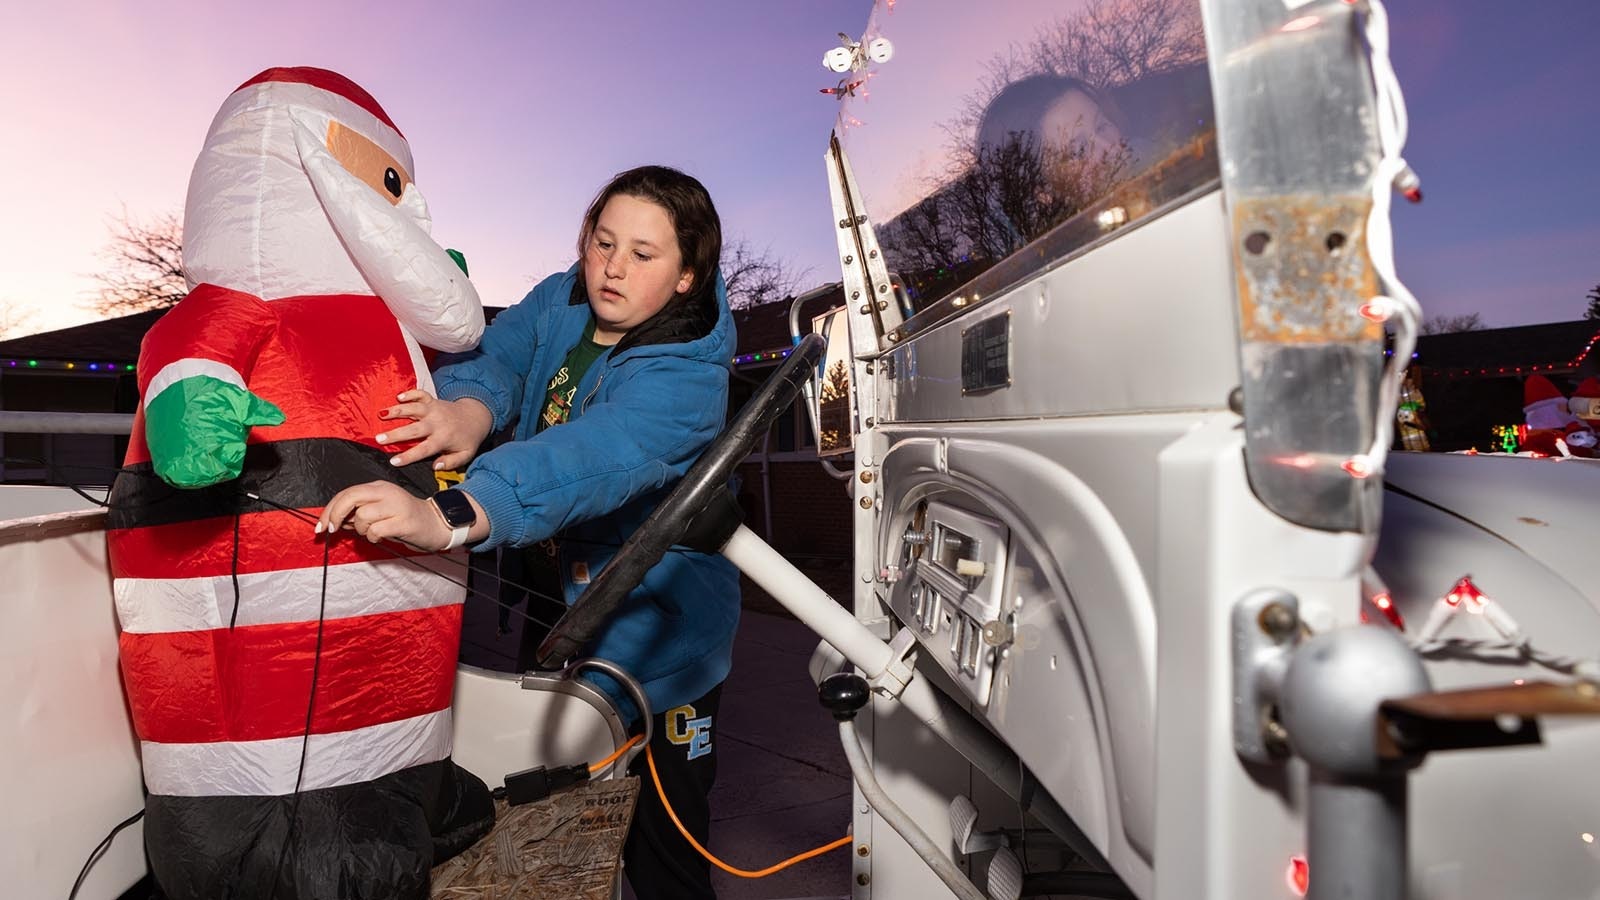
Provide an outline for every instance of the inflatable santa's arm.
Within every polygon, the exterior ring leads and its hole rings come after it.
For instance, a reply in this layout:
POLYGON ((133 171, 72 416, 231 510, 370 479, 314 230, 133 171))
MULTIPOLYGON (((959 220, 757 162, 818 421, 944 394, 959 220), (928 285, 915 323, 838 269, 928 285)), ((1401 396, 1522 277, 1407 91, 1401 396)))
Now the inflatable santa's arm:
POLYGON ((155 324, 142 342, 138 369, 146 438, 155 472, 166 482, 178 488, 198 488, 237 478, 241 473, 247 437, 252 426, 282 424, 285 418, 279 407, 246 389, 246 379, 262 346, 274 329, 275 317, 269 305, 254 296, 202 283, 155 324))

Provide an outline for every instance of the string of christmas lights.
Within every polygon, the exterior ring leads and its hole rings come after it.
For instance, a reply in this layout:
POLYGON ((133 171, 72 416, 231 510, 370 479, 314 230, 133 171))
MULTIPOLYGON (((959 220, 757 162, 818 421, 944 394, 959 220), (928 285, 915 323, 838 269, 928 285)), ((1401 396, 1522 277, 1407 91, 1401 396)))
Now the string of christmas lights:
POLYGON ((135 364, 121 364, 109 362, 90 362, 78 360, 58 360, 33 358, 0 359, 0 370, 18 369, 35 370, 69 370, 114 373, 135 371, 135 364))
POLYGON ((765 350, 760 352, 738 355, 733 358, 732 364, 736 366, 745 365, 753 362, 776 361, 786 358, 791 354, 792 348, 783 349, 765 350))

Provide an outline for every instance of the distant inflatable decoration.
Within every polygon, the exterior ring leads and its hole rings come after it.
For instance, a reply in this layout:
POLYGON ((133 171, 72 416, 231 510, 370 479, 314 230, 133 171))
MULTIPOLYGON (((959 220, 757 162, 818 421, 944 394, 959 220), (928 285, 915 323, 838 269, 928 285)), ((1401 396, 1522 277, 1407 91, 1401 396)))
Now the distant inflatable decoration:
POLYGON ((1530 375, 1524 383, 1524 409, 1527 433, 1519 449, 1547 456, 1573 456, 1589 458, 1596 455, 1596 434, 1586 422, 1574 413, 1573 405, 1549 379, 1541 375, 1530 375))
POLYGON ((430 867, 469 845, 492 825, 493 805, 482 782, 452 765, 450 709, 464 591, 363 540, 314 536, 311 515, 345 486, 377 479, 396 481, 421 497, 435 488, 428 462, 395 468, 374 436, 385 429, 377 414, 406 389, 431 388, 425 354, 472 348, 483 331, 483 308, 461 265, 434 241, 407 140, 372 95, 339 74, 315 68, 275 68, 255 76, 230 95, 215 117, 190 180, 182 246, 191 292, 146 335, 137 368, 142 404, 111 502, 108 538, 119 622, 122 669, 148 790, 145 833, 152 874, 167 898, 427 898, 430 867))

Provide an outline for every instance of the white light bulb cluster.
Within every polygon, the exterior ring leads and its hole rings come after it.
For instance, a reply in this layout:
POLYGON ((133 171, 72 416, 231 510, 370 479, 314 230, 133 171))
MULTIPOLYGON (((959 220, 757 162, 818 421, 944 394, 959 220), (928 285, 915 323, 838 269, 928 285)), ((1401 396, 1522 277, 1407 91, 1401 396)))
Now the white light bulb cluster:
POLYGON ((881 37, 874 38, 864 44, 850 39, 841 33, 841 45, 828 50, 823 57, 823 66, 830 71, 841 74, 865 69, 869 63, 881 64, 886 63, 893 57, 894 49, 892 44, 888 39, 881 37))

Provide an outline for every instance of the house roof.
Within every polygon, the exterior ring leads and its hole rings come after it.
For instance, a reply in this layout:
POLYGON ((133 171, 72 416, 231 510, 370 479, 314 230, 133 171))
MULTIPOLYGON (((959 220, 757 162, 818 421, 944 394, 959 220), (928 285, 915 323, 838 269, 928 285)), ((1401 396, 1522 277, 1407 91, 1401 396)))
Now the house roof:
MULTIPOLYGON (((769 353, 776 354, 770 358, 773 362, 793 345, 788 326, 788 317, 793 298, 782 301, 734 310, 733 315, 737 333, 736 366, 767 364, 769 353), (758 353, 764 358, 758 360, 754 358, 758 353)), ((801 307, 800 322, 803 331, 810 328, 812 318, 844 302, 841 285, 833 284, 818 287, 801 307)))
POLYGON ((136 362, 143 335, 167 310, 159 309, 16 338, 0 342, 0 366, 14 360, 23 361, 30 359, 41 360, 128 364, 136 362))
POLYGON ((1572 372, 1584 364, 1600 336, 1600 321, 1580 320, 1422 336, 1417 341, 1416 364, 1428 373, 1450 377, 1473 377, 1572 372))

